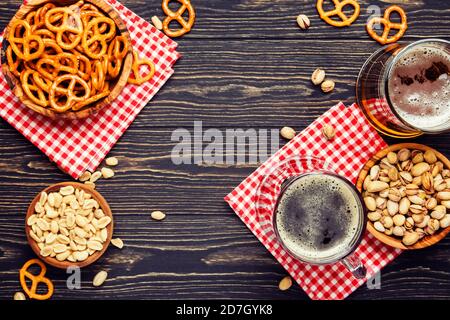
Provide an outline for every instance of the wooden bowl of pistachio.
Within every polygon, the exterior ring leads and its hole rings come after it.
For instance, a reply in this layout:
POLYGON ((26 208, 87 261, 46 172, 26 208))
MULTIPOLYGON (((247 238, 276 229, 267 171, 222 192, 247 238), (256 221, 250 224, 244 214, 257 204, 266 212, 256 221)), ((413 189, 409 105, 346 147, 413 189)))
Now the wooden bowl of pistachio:
POLYGON ((407 250, 424 248, 433 245, 445 237, 450 231, 450 161, 441 153, 427 146, 413 143, 403 143, 390 146, 380 151, 367 162, 359 174, 356 186, 361 193, 368 211, 368 231, 384 243, 393 247, 407 250))

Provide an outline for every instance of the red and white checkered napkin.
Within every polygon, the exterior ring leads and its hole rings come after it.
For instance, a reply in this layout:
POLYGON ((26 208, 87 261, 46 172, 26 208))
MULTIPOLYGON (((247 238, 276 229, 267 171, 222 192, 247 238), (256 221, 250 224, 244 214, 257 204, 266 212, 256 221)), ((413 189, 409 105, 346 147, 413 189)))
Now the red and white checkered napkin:
MULTIPOLYGON (((364 283, 367 279, 357 279, 340 263, 321 266, 311 265, 300 262, 288 254, 277 241, 273 233, 268 234, 256 212, 256 205, 258 187, 268 170, 286 159, 296 155, 303 156, 307 155, 328 160, 336 169, 338 174, 345 176, 351 181, 355 183, 360 170, 368 159, 374 154, 387 146, 378 134, 367 122, 363 114, 356 105, 346 107, 341 103, 332 108, 321 116, 271 157, 229 194, 224 198, 247 226, 299 284, 312 299, 343 299, 364 283), (333 140, 327 141, 320 131, 326 123, 335 127, 336 134, 333 140)), ((356 255, 361 259, 368 271, 367 278, 372 276, 401 253, 400 250, 384 245, 367 232, 356 251, 356 255)))
POLYGON ((85 119, 73 121, 53 121, 25 107, 14 95, 10 90, 3 76, 0 76, 0 116, 13 126, 42 151, 64 171, 77 179, 86 170, 95 170, 102 160, 148 102, 159 90, 174 72, 172 67, 180 56, 176 51, 177 44, 149 23, 132 12, 116 0, 106 0, 118 11, 128 28, 134 49, 138 51, 140 56, 148 58, 155 64, 155 75, 150 81, 138 86, 128 84, 117 99, 98 113, 85 119))

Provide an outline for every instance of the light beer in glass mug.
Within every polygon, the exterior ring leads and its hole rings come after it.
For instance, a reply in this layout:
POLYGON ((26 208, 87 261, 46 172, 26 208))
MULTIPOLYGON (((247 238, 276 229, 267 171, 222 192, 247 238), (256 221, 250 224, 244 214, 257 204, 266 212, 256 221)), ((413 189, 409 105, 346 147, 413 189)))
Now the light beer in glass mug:
POLYGON ((398 138, 409 138, 425 134, 436 134, 450 131, 450 42, 439 39, 424 39, 405 46, 394 44, 382 48, 373 54, 364 64, 359 74, 356 86, 356 95, 358 104, 371 124, 380 132, 386 135, 398 138))

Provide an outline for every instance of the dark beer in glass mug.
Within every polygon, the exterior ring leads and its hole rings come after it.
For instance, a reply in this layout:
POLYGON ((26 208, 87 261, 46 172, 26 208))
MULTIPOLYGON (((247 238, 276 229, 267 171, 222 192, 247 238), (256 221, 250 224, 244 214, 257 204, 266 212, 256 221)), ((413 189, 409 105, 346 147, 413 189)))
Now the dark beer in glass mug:
POLYGON ((450 131, 450 42, 438 39, 424 39, 405 46, 394 44, 384 47, 374 53, 364 64, 359 74, 356 86, 357 103, 373 127, 385 135, 400 138, 408 138, 418 136, 422 134, 436 134, 450 131))

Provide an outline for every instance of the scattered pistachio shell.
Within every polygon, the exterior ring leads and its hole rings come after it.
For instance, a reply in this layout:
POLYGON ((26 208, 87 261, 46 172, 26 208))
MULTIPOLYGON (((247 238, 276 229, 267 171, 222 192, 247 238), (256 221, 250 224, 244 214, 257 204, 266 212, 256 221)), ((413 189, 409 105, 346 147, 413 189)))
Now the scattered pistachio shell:
POLYGON ((284 126, 280 131, 280 135, 285 139, 290 140, 294 138, 296 134, 295 130, 293 128, 284 126))
POLYGON ((336 133, 334 127, 332 125, 326 124, 325 124, 322 129, 322 132, 324 136, 327 140, 332 140, 334 137, 336 133))

